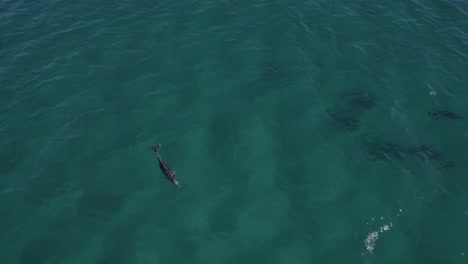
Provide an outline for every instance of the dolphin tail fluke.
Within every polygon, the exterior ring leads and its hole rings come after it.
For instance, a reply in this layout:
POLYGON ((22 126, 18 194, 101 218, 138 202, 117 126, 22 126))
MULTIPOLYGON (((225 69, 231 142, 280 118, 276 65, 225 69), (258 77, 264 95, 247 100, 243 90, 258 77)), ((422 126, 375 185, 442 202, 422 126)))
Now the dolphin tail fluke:
POLYGON ((151 147, 149 147, 149 150, 154 152, 158 153, 158 150, 161 146, 161 144, 158 144, 158 145, 151 147))

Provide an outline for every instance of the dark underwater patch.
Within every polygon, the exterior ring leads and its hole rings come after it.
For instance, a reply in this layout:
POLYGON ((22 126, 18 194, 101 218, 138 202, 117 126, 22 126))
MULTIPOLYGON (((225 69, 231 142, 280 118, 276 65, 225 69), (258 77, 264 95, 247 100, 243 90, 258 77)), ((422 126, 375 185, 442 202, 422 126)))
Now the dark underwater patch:
POLYGON ((443 161, 441 162, 440 163, 441 167, 444 169, 448 169, 456 167, 458 165, 455 162, 451 161, 443 161))
POLYGON ((216 112, 212 117, 209 124, 209 130, 211 134, 209 138, 209 149, 214 156, 222 153, 230 155, 233 144, 239 141, 238 127, 239 127, 238 120, 235 115, 229 112, 222 111, 220 112, 216 112))
POLYGON ((422 160, 432 160, 436 162, 443 169, 447 169, 457 166, 454 162, 448 160, 444 160, 442 155, 440 151, 433 147, 427 145, 423 145, 408 147, 402 145, 391 141, 368 137, 364 137, 361 141, 362 148, 369 154, 371 160, 382 160, 387 161, 392 159, 401 160, 407 158, 414 157, 418 158, 422 160))
POLYGON ((376 106, 376 97, 372 94, 368 92, 360 91, 354 91, 350 92, 344 92, 342 95, 343 99, 350 105, 350 107, 356 108, 360 108, 364 110, 370 110, 375 108, 376 106))
POLYGON ((420 158, 425 159, 434 159, 439 160, 440 156, 440 154, 433 148, 426 145, 419 145, 421 146, 413 147, 409 147, 408 149, 408 153, 411 154, 415 155, 420 158))
POLYGON ((452 168, 456 166, 455 162, 449 160, 445 160, 441 152, 435 148, 430 146, 424 145, 419 145, 421 146, 413 147, 409 147, 407 150, 408 154, 414 155, 414 156, 423 160, 433 160, 437 162, 442 169, 448 169, 452 168))
POLYGON ((231 232, 237 228, 237 217, 243 210, 248 202, 246 198, 240 197, 237 195, 233 195, 219 203, 212 214, 210 218, 210 226, 212 231, 222 233, 227 232, 231 232), (226 204, 231 205, 227 207, 226 204))
POLYGON ((30 264, 55 263, 59 263, 59 251, 60 245, 64 245, 62 244, 59 238, 55 238, 46 234, 45 236, 37 239, 31 240, 21 252, 18 263, 23 264, 30 264))
POLYGON ((118 227, 107 237, 103 254, 101 255, 96 263, 101 264, 119 264, 130 263, 131 260, 134 253, 135 237, 135 230, 139 225, 140 221, 131 221, 127 224, 122 225, 118 227))
POLYGON ((352 132, 356 131, 360 129, 360 121, 356 118, 352 116, 350 116, 346 113, 342 112, 333 112, 329 111, 329 114, 335 126, 339 131, 346 132, 352 132))
POLYGON ((259 78, 264 79, 268 79, 275 78, 279 72, 281 68, 278 63, 277 63, 273 61, 269 61, 262 63, 255 67, 257 68, 259 78))
POLYGON ((15 143, 17 142, 12 142, 12 143, 5 145, 7 146, 2 146, 2 151, 0 154, 0 177, 2 177, 6 175, 15 168, 24 155, 25 153, 24 148, 18 147, 16 146, 20 145, 15 143))
POLYGON ((359 91, 342 92, 334 104, 332 108, 327 111, 333 122, 333 126, 339 131, 347 133, 354 132, 360 129, 361 125, 359 118, 366 112, 371 110, 376 107, 376 97, 372 94, 368 92, 359 91))
POLYGON ((375 138, 365 137, 361 140, 361 144, 364 150, 368 153, 372 160, 384 160, 386 161, 390 159, 396 159, 400 160, 405 158, 405 149, 402 145, 390 141, 382 140, 375 138))
POLYGON ((435 110, 433 111, 429 111, 427 115, 436 120, 438 120, 441 118, 446 118, 455 120, 459 119, 463 119, 464 118, 452 112, 445 110, 435 110))
POLYGON ((288 77, 289 73, 287 72, 275 62, 266 62, 254 66, 255 76, 253 80, 248 81, 241 86, 242 94, 247 98, 254 101, 257 97, 266 96, 275 91, 287 88, 288 82, 288 77))
POLYGON ((116 194, 110 193, 103 190, 93 190, 91 191, 86 191, 80 199, 78 203, 77 209, 77 213, 79 217, 96 217, 94 216, 103 217, 110 217, 120 210, 127 196, 116 194))
POLYGON ((29 181, 26 190, 26 199, 33 204, 41 203, 44 200, 53 199, 74 190, 68 186, 69 180, 65 163, 61 162, 61 160, 55 160, 53 161, 49 161, 39 162, 39 167, 36 171, 40 171, 40 174, 29 181))

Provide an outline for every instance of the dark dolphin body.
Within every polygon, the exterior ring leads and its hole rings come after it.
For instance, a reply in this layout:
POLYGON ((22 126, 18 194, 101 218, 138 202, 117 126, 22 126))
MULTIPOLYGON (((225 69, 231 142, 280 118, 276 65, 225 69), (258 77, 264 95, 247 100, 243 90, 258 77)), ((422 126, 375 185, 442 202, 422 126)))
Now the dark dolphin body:
POLYGON ((437 111, 432 111, 428 112, 428 115, 435 119, 438 119, 442 116, 451 119, 462 119, 464 118, 460 116, 449 111, 445 110, 439 110, 437 111))
POLYGON ((156 146, 150 147, 149 150, 152 151, 156 152, 158 158, 159 164, 159 166, 166 178, 167 179, 177 186, 180 187, 178 179, 176 175, 176 172, 169 168, 164 162, 161 158, 158 152, 158 150, 161 146, 161 144, 159 144, 156 146))

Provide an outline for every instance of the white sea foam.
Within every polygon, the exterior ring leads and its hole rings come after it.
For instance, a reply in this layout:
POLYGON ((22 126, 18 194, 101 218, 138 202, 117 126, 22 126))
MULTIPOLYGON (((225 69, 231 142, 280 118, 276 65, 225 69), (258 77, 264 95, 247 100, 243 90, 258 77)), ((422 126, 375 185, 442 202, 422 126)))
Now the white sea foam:
POLYGON ((389 231, 391 226, 392 226, 392 224, 391 222, 389 227, 389 225, 384 225, 379 228, 380 229, 376 231, 372 231, 367 237, 364 242, 365 245, 367 250, 371 253, 372 253, 375 247, 377 241, 379 237, 379 233, 382 233, 386 231, 389 231))

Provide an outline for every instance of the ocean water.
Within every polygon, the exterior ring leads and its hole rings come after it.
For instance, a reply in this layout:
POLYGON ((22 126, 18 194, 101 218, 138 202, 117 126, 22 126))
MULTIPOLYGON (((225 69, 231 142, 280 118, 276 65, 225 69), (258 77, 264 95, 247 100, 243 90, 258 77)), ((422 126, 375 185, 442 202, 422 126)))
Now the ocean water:
POLYGON ((359 1, 227 1, 117 1, 1 0, 0 9, 0 263, 247 263, 468 263, 468 2, 463 0, 359 1), (159 169, 155 155, 146 148, 161 143, 160 155, 178 174, 182 188, 169 184, 159 169))

